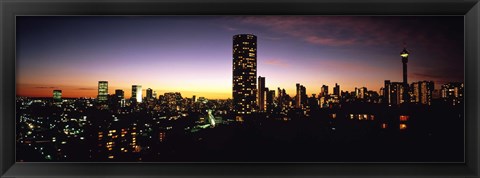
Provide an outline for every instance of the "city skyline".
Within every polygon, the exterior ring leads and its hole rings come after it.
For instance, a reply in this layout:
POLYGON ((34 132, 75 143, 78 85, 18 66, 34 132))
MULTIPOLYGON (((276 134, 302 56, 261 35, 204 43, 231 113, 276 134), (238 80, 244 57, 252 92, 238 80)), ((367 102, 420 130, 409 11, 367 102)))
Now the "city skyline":
POLYGON ((319 93, 323 84, 332 87, 338 83, 343 91, 353 91, 355 87, 364 87, 378 92, 383 85, 384 80, 401 81, 401 60, 399 54, 405 42, 411 53, 408 77, 410 82, 430 80, 434 81, 436 90, 442 84, 452 81, 463 81, 463 17, 318 17, 296 16, 278 17, 266 16, 162 17, 136 17, 21 17, 17 19, 17 28, 20 32, 17 38, 17 96, 52 97, 52 90, 63 90, 62 97, 97 97, 97 81, 109 81, 108 93, 113 94, 116 89, 124 90, 126 98, 131 98, 131 85, 140 85, 144 87, 143 96, 146 88, 151 88, 158 93, 179 92, 188 97, 193 95, 216 99, 232 98, 231 87, 232 78, 231 69, 231 39, 233 35, 242 33, 255 34, 258 38, 257 76, 262 76, 266 78, 265 86, 275 89, 278 87, 286 89, 289 95, 294 96, 296 82, 306 86, 308 95, 319 93), (106 35, 110 26, 122 28, 106 35), (199 30, 193 31, 184 30, 190 26, 198 26, 199 30), (155 35, 164 40, 156 41, 148 35, 155 35), (26 28, 39 30, 29 33, 25 32, 26 28), (142 29, 142 24, 153 26, 148 29, 142 29), (230 23, 235 20, 239 21, 239 25, 230 23), (326 28, 321 30, 315 30, 318 26, 326 28), (454 25, 453 30, 444 27, 454 25), (178 30, 169 32, 169 28, 178 30), (38 25, 45 23, 43 27, 38 25))

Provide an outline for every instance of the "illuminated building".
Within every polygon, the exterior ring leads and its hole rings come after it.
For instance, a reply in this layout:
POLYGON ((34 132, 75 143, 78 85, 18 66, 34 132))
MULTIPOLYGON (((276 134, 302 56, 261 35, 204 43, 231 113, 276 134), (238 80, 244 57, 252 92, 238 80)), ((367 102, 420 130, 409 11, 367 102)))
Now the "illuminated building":
POLYGON ((62 90, 53 90, 53 101, 56 102, 62 102, 62 90))
POLYGON ((402 95, 403 97, 405 102, 409 102, 410 98, 409 91, 409 87, 407 79, 407 67, 409 52, 404 48, 400 55, 402 59, 403 69, 403 91, 402 95))
POLYGON ((462 101, 463 103, 464 93, 464 84, 459 82, 452 82, 450 83, 449 83, 442 85, 441 90, 441 97, 444 101, 449 102, 453 105, 456 105, 461 103, 462 101))
POLYGON ((255 35, 247 34, 241 34, 233 36, 233 84, 232 91, 234 107, 234 112, 238 115, 247 115, 255 112, 256 102, 257 74, 257 38, 255 35))
POLYGON ((259 111, 265 111, 265 95, 268 90, 266 90, 265 85, 265 77, 258 76, 258 87, 257 94, 258 92, 257 101, 258 99, 257 103, 259 108, 259 111))
POLYGON ((412 83, 411 88, 412 96, 411 101, 415 103, 427 105, 431 105, 432 96, 434 89, 434 85, 433 81, 418 81, 420 82, 416 82, 412 83))
POLYGON ((366 97, 367 89, 366 87, 363 87, 359 88, 355 88, 355 97, 358 99, 365 99, 366 97))
POLYGON ((118 90, 115 90, 115 102, 117 102, 118 103, 120 107, 125 107, 125 104, 124 91, 120 89, 116 89, 118 90))
POLYGON ((306 92, 306 88, 298 83, 296 85, 296 90, 295 103, 295 107, 298 108, 303 108, 306 102, 306 97, 307 99, 306 92))
POLYGON ((390 82, 390 80, 385 80, 384 91, 383 90, 384 98, 384 103, 388 104, 389 106, 398 105, 399 105, 404 102, 403 98, 403 94, 402 94, 404 90, 403 87, 403 83, 401 82, 390 82))
POLYGON ((327 97, 328 95, 328 86, 326 85, 322 85, 321 90, 320 97, 327 97))
POLYGON ((274 101, 275 95, 275 90, 268 90, 268 89, 267 87, 266 92, 267 90, 266 95, 267 93, 266 98, 266 106, 267 104, 266 108, 268 113, 273 113, 273 112, 275 105, 274 101))
POLYGON ((151 88, 147 88, 146 91, 146 99, 149 100, 153 99, 153 90, 151 88))
POLYGON ((106 81, 99 81, 98 84, 98 97, 97 97, 99 102, 103 103, 107 101, 108 99, 108 82, 106 81))
POLYGON ((340 86, 336 83, 335 82, 335 87, 333 89, 333 94, 340 97, 341 95, 340 90, 340 86))
POLYGON ((141 103, 142 101, 142 86, 140 85, 132 85, 132 92, 131 99, 129 100, 134 101, 138 103, 141 103))

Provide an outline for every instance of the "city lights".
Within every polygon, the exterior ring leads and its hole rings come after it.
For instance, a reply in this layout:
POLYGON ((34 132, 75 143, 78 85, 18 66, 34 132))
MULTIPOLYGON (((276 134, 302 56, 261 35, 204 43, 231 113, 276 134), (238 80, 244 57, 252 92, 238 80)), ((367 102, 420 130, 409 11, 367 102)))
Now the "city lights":
MULTIPOLYGON (((152 19, 152 27, 134 28, 145 33, 121 32, 106 35, 103 24, 96 24, 101 34, 92 34, 92 39, 79 31, 74 35, 85 36, 93 47, 78 44, 78 48, 87 52, 79 54, 71 48, 69 54, 59 51, 59 55, 85 60, 70 61, 67 57, 64 64, 34 68, 24 64, 32 61, 30 54, 22 52, 26 62, 19 60, 20 76, 17 82, 16 113, 16 137, 17 159, 26 162, 273 162, 326 162, 372 161, 381 162, 438 160, 438 153, 452 154, 445 161, 462 161, 462 139, 465 95, 462 70, 450 61, 458 54, 446 50, 445 59, 436 52, 448 44, 435 46, 428 40, 441 35, 443 28, 421 20, 405 31, 381 25, 372 30, 369 25, 357 25, 376 20, 361 18, 357 21, 340 17, 348 25, 339 25, 340 21, 330 17, 306 17, 300 16, 284 21, 275 17, 231 17, 230 25, 245 25, 227 32, 209 32, 183 33, 189 29, 186 22, 206 27, 190 18, 160 26, 152 19), (433 59, 443 60, 438 68, 431 65, 433 59), (400 41, 409 39, 409 46, 399 47, 400 41), (430 36, 423 31, 433 30, 437 36, 430 36), (116 36, 115 41, 105 37, 109 35, 116 36), (93 39, 104 39, 101 44, 93 39), (161 30, 151 32, 149 28, 161 30), (172 27, 165 32, 164 27, 172 27), (88 63, 92 68, 84 67, 88 63)), ((42 66, 43 58, 57 60, 54 55, 34 53, 44 48, 40 46, 31 55, 39 55, 36 65, 42 66)), ((414 21, 413 17, 402 21, 400 17, 384 17, 396 23, 414 21)), ((131 30, 117 24, 118 30, 131 30)), ((445 36, 445 41, 455 43, 445 36)), ((227 23, 222 18, 217 21, 227 23)), ((28 41, 21 44, 29 45, 28 41)))

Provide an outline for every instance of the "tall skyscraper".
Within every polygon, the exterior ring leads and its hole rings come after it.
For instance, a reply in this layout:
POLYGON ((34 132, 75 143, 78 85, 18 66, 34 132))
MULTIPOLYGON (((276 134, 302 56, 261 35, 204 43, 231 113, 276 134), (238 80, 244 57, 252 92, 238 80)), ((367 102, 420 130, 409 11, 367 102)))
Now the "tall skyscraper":
POLYGON ((411 98, 411 101, 415 103, 429 105, 431 105, 431 102, 434 89, 434 85, 433 81, 418 81, 420 82, 416 82, 412 83, 411 88, 410 87, 412 94, 413 98, 411 98))
POLYGON ((131 99, 132 101, 136 101, 137 103, 141 103, 142 101, 142 86, 140 85, 132 85, 132 92, 131 99))
POLYGON ((153 90, 151 88, 147 88, 146 91, 146 96, 147 100, 153 99, 153 90))
POLYGON ((410 101, 409 92, 409 85, 407 79, 407 67, 409 52, 404 48, 400 55, 402 59, 403 69, 403 98, 405 102, 409 102, 410 101))
POLYGON ((340 90, 340 86, 336 83, 335 82, 335 87, 333 89, 333 94, 337 96, 340 96, 341 95, 340 90))
POLYGON ((306 92, 306 88, 298 83, 296 85, 296 89, 295 104, 295 108, 303 108, 306 102, 307 97, 306 92))
POLYGON ((62 102, 62 90, 53 90, 53 101, 56 102, 62 102))
POLYGON ((233 84, 232 91, 234 107, 234 112, 238 115, 247 115, 255 112, 256 100, 257 78, 257 38, 255 35, 247 34, 241 34, 233 36, 233 84))
POLYGON ((108 100, 108 81, 99 81, 98 84, 98 96, 97 98, 99 102, 104 103, 108 100))
POLYGON ((273 113, 275 105, 274 101, 275 95, 275 90, 268 90, 268 87, 265 93, 266 93, 266 111, 269 113, 273 113))
POLYGON ((115 90, 115 101, 117 102, 118 106, 123 107, 125 107, 125 104, 124 91, 120 89, 116 89, 118 90, 115 90))
POLYGON ((265 77, 258 76, 258 87, 257 94, 258 92, 257 101, 258 99, 257 103, 259 108, 259 111, 265 111, 265 95, 267 91, 265 87, 265 77))
POLYGON ((322 85, 321 90, 320 97, 327 97, 328 95, 328 86, 326 85, 322 85))

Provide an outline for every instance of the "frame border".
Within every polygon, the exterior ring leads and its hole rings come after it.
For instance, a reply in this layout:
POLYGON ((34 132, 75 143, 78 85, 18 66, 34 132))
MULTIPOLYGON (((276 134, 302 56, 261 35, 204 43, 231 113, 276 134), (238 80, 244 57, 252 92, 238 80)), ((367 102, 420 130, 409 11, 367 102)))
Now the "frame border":
POLYGON ((293 177, 339 177, 366 176, 425 177, 429 176, 442 177, 479 177, 479 129, 478 114, 480 98, 478 94, 480 49, 480 5, 479 0, 466 0, 462 1, 448 0, 364 0, 360 1, 348 0, 277 0, 234 0, 227 2, 220 0, 209 0, 205 1, 191 0, 162 0, 158 1, 150 0, 107 0, 101 1, 83 0, 0 0, 0 8, 1 14, 0 23, 1 35, 0 52, 1 56, 0 65, 1 70, 0 75, 0 177, 68 177, 72 176, 85 177, 189 177, 209 177, 213 176, 238 177, 276 177, 280 176, 293 177), (246 163, 203 163, 199 164, 187 163, 31 163, 15 163, 15 125, 15 103, 15 19, 16 15, 465 15, 465 95, 470 97, 465 98, 465 163, 443 163, 439 164, 429 163, 414 164, 404 163, 391 163, 387 164, 373 163, 284 163, 279 164, 267 163, 262 164, 246 163))

